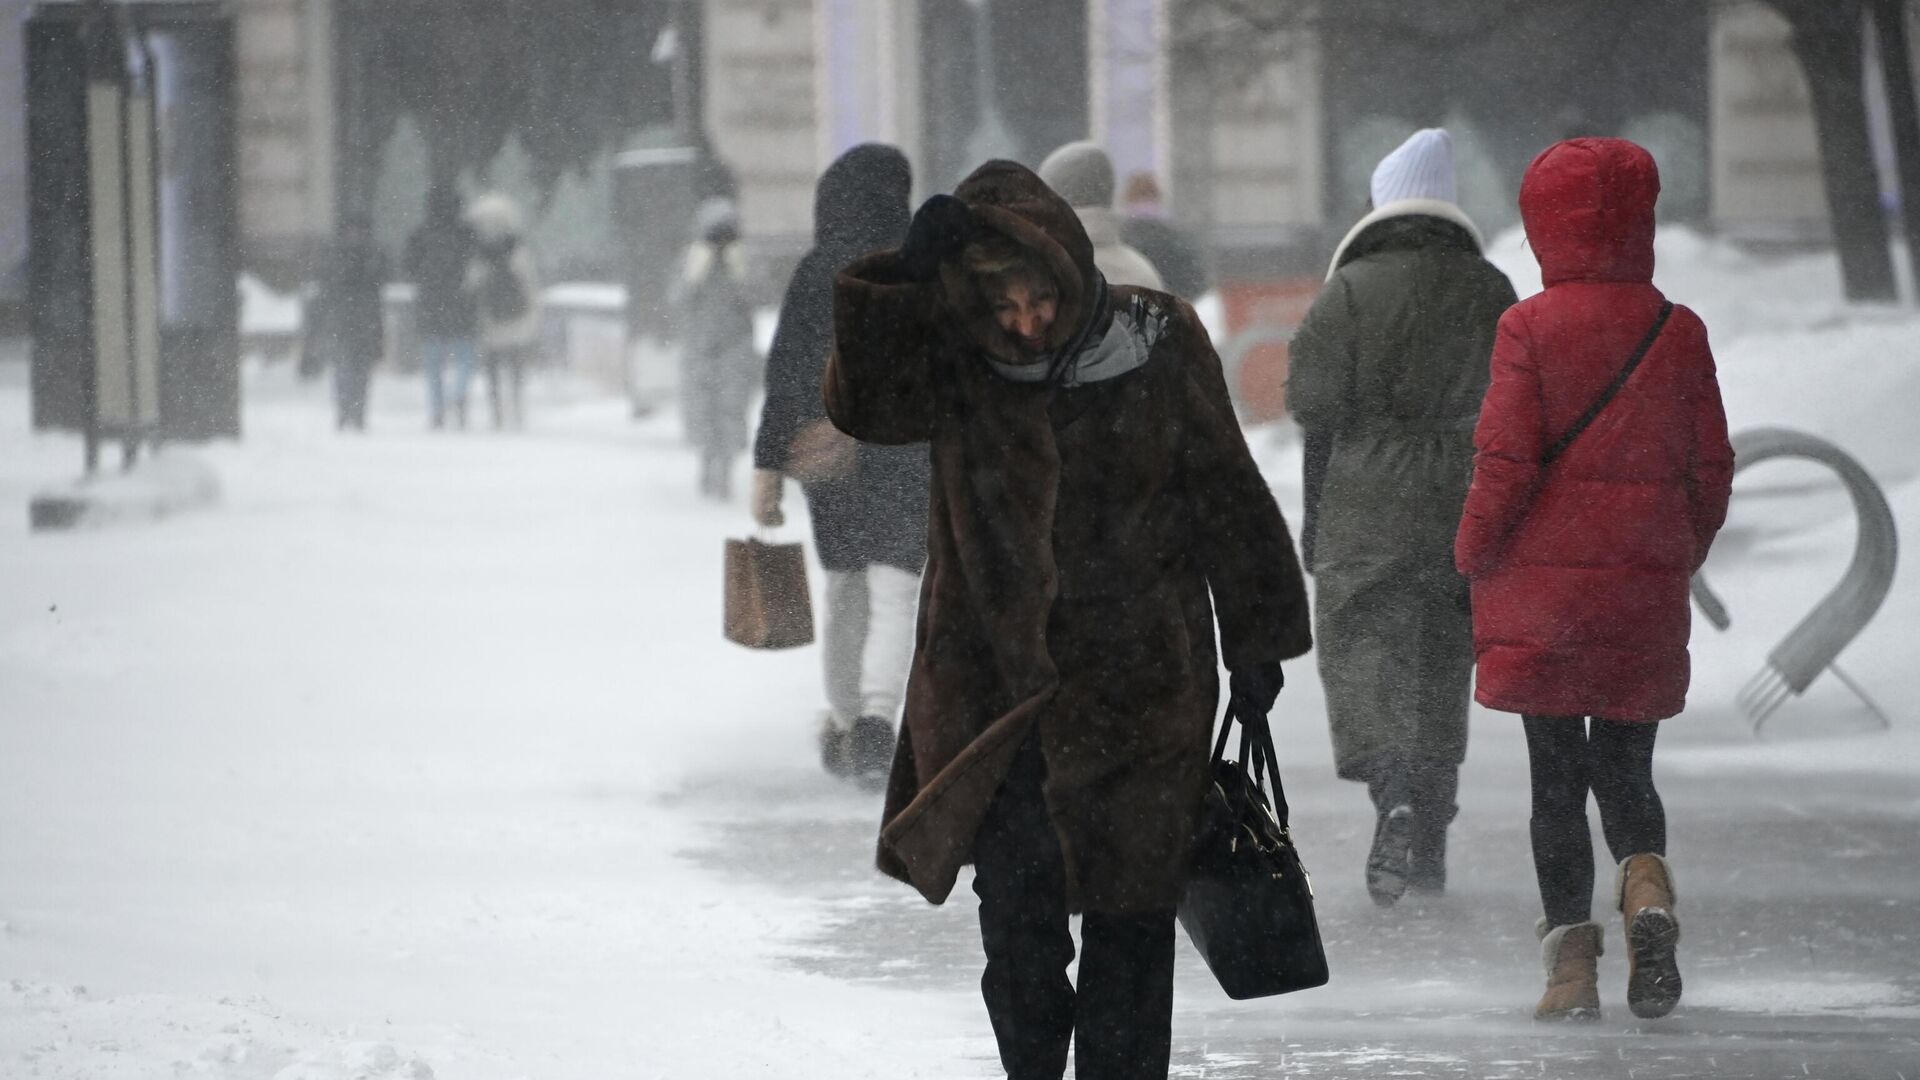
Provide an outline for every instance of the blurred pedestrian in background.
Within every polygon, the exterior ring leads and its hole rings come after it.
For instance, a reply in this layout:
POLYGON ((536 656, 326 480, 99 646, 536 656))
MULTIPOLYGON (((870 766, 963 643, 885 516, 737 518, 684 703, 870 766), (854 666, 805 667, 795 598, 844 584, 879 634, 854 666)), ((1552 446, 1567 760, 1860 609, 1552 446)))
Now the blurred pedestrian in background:
POLYGON ((676 308, 681 348, 680 396, 686 437, 700 452, 700 492, 718 500, 730 499, 733 461, 747 445, 747 411, 764 369, 753 345, 753 306, 746 287, 744 254, 740 247, 737 209, 730 199, 710 198, 698 207, 692 240, 671 290, 670 303, 676 308))
POLYGON ((1670 304, 1652 282, 1658 171, 1646 150, 1620 139, 1577 139, 1550 146, 1527 169, 1518 198, 1527 240, 1541 267, 1544 291, 1510 309, 1499 323, 1490 384, 1475 434, 1475 470, 1456 544, 1457 567, 1471 578, 1480 703, 1522 716, 1530 755, 1533 855, 1545 914, 1539 924, 1548 984, 1535 1012, 1540 1019, 1599 1018, 1596 958, 1602 953, 1602 927, 1590 919, 1596 872, 1585 805, 1591 790, 1616 870, 1612 897, 1625 922, 1629 1008, 1638 1017, 1666 1016, 1680 999, 1674 884, 1666 854, 1666 818, 1650 769, 1659 722, 1682 711, 1690 676, 1690 579, 1703 563, 1728 511, 1733 458, 1706 328, 1691 310, 1670 304))
POLYGON ((834 428, 822 405, 822 380, 834 343, 832 313, 834 276, 859 256, 899 245, 910 215, 911 170, 905 156, 891 146, 863 143, 831 163, 815 189, 815 245, 799 263, 785 294, 766 366, 766 394, 754 448, 753 517, 766 528, 781 524, 784 477, 801 481, 827 583, 822 643, 828 710, 819 731, 823 765, 831 772, 875 782, 884 776, 894 748, 893 728, 914 647, 913 616, 927 550, 929 465, 925 446, 861 446, 834 428))
POLYGON ((1418 132, 1378 164, 1371 181, 1372 210, 1341 241, 1324 287, 1292 340, 1287 402, 1307 436, 1303 547, 1315 586, 1315 637, 1339 776, 1367 784, 1377 821, 1364 875, 1370 896, 1383 907, 1397 902, 1408 887, 1434 892, 1444 889, 1447 828, 1455 814, 1459 768, 1465 757, 1473 659, 1468 584, 1453 566, 1452 550, 1471 473, 1473 428, 1484 396, 1496 325, 1516 296, 1506 277, 1483 257, 1479 231, 1457 205, 1450 136, 1441 128, 1418 132))
POLYGON ((1222 655, 1240 716, 1266 715, 1282 686, 1281 662, 1310 648, 1306 595, 1286 524, 1239 430, 1219 361, 1192 307, 1162 292, 1106 285, 1076 212, 1024 166, 993 161, 919 210, 902 248, 860 261, 839 277, 826 399, 835 423, 862 440, 893 444, 932 440, 934 504, 928 582, 902 737, 888 785, 879 866, 937 903, 946 900, 961 866, 972 861, 986 963, 981 987, 1008 1076, 1059 1079, 1072 1043, 1076 1076, 1106 1080, 1165 1078, 1169 1065, 1176 913, 1207 776, 1222 655), (1075 954, 1068 916, 1084 912, 1077 988, 1066 971, 1075 954))
POLYGON ((1140 252, 1163 277, 1166 290, 1191 302, 1204 295, 1211 286, 1208 264, 1203 251, 1184 231, 1170 221, 1159 182, 1151 173, 1141 172, 1128 177, 1121 198, 1120 236, 1122 240, 1140 252))
POLYGON ((346 218, 329 258, 310 312, 309 333, 323 335, 332 359, 337 423, 339 429, 365 430, 372 370, 385 352, 383 291, 387 275, 387 259, 372 239, 366 218, 346 218))
POLYGON ((469 282, 469 266, 475 252, 475 231, 463 216, 460 196, 451 186, 436 186, 427 193, 425 220, 409 238, 404 257, 404 272, 415 288, 414 314, 422 367, 427 384, 430 426, 442 428, 450 412, 456 426, 464 428, 467 420, 467 395, 476 357, 477 304, 469 282))
POLYGON ((1165 286, 1157 269, 1142 253, 1122 241, 1118 215, 1114 208, 1115 172, 1110 158, 1102 148, 1089 141, 1076 141, 1057 148, 1043 162, 1038 171, 1041 180, 1072 207, 1093 248, 1095 265, 1111 286, 1131 286, 1159 290, 1165 286))
POLYGON ((469 216, 476 233, 475 257, 469 264, 467 286, 476 299, 482 350, 495 429, 525 427, 524 382, 539 342, 540 318, 536 261, 525 238, 523 218, 518 206, 505 195, 491 194, 475 200, 469 216))

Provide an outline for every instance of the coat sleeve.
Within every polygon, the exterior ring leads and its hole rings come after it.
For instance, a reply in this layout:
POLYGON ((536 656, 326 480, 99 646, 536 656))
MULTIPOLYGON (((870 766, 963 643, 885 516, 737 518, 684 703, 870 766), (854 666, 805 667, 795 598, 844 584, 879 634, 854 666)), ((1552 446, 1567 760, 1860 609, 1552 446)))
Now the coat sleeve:
POLYGON ((1305 430, 1318 434, 1329 433, 1346 421, 1355 357, 1352 285, 1343 274, 1336 274, 1319 294, 1290 342, 1286 395, 1288 411, 1305 430))
POLYGON ((1475 432, 1474 473, 1456 539, 1455 568, 1471 578, 1494 568, 1512 531, 1527 512, 1539 484, 1543 446, 1543 406, 1537 362, 1527 338, 1523 316, 1518 308, 1509 310, 1499 321, 1491 362, 1491 379, 1475 432))
POLYGON ((1245 442, 1227 390, 1222 367, 1205 330, 1190 308, 1180 305, 1184 382, 1182 472, 1195 504, 1194 552, 1212 593, 1220 629, 1222 658, 1229 670, 1241 670, 1260 663, 1296 658, 1312 648, 1309 612, 1303 576, 1284 517, 1245 442))
POLYGON ((837 428, 862 442, 896 445, 926 441, 931 437, 934 411, 931 366, 937 350, 938 325, 937 302, 932 285, 906 280, 899 272, 897 255, 887 251, 856 261, 835 279, 833 297, 833 348, 824 381, 824 406, 837 428))
POLYGON ((1307 570, 1313 571, 1320 498, 1331 457, 1333 434, 1346 418, 1354 365, 1351 286, 1345 276, 1336 274, 1321 292, 1296 331, 1289 347, 1287 409, 1303 429, 1303 518, 1301 524, 1301 546, 1307 570))
POLYGON ((786 289, 765 368, 765 393, 754 445, 754 464, 757 469, 783 471, 787 468, 791 444, 801 428, 822 417, 821 378, 831 340, 831 301, 824 278, 804 260, 786 289))
POLYGON ((1696 572, 1706 559, 1712 544, 1727 515, 1735 462, 1711 350, 1704 325, 1693 319, 1697 329, 1701 376, 1691 402, 1692 439, 1689 466, 1686 480, 1691 523, 1695 541, 1694 566, 1696 572))

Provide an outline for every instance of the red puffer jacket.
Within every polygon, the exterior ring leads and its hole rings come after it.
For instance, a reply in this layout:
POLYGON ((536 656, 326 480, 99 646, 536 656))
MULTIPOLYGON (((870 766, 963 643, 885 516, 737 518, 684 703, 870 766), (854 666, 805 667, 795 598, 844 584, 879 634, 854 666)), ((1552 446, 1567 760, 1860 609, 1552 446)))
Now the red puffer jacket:
POLYGON ((1519 202, 1527 236, 1542 268, 1545 291, 1509 309, 1498 326, 1490 386, 1477 424, 1475 472, 1456 543, 1456 564, 1472 580, 1479 702, 1494 709, 1534 715, 1599 717, 1619 721, 1655 721, 1680 713, 1689 681, 1689 577, 1703 562, 1728 509, 1733 459, 1706 329, 1695 313, 1677 305, 1663 332, 1618 395, 1552 465, 1541 466, 1542 452, 1571 427, 1623 367, 1656 318, 1665 298, 1651 283, 1657 168, 1643 148, 1619 139, 1578 139, 1554 145, 1534 160, 1523 181, 1519 202))

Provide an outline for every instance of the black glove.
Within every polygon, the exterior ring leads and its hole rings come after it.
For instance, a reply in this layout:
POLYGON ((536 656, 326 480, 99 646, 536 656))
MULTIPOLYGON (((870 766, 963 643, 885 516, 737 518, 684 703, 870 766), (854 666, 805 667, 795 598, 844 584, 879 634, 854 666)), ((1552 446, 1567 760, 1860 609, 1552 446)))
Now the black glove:
POLYGON ((898 251, 903 272, 912 280, 931 281, 937 274, 941 260, 957 254, 975 236, 978 227, 970 209, 960 200, 950 195, 936 194, 928 199, 914 214, 905 240, 898 251))
POLYGON ((1241 717, 1267 717, 1284 685, 1284 676, 1280 662, 1264 662, 1245 669, 1230 671, 1230 708, 1241 717))

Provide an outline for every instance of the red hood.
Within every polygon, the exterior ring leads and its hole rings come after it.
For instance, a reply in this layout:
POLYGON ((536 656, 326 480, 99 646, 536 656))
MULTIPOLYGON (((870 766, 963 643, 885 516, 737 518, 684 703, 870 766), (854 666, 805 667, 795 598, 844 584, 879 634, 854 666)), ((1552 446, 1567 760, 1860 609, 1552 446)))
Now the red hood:
POLYGON ((1651 282, 1654 266, 1655 207, 1660 187, 1657 167, 1649 152, 1629 141, 1611 138, 1582 138, 1559 142, 1541 153, 1527 169, 1518 199, 1527 237, 1541 267, 1545 287, 1566 282, 1651 282))

